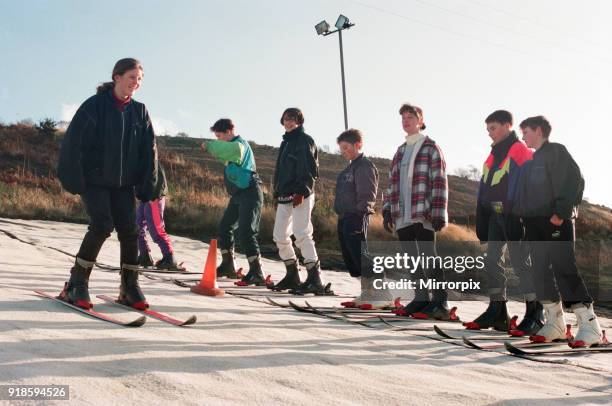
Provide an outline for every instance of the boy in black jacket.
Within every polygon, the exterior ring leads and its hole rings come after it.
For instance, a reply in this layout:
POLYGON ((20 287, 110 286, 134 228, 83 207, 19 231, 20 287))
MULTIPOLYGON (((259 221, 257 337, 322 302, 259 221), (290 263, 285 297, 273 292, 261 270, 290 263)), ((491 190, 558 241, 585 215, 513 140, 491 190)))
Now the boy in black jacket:
POLYGON ((535 342, 548 342, 558 339, 565 339, 566 324, 561 299, 565 308, 571 308, 576 316, 578 324, 578 332, 574 340, 569 343, 571 347, 583 347, 601 343, 602 339, 602 331, 593 309, 593 301, 576 266, 574 241, 575 237, 574 220, 577 214, 577 206, 581 203, 584 184, 579 167, 562 144, 548 142, 552 126, 544 116, 536 116, 525 119, 520 125, 526 145, 536 150, 531 161, 527 163, 521 172, 518 194, 515 205, 525 224, 527 238, 530 242, 537 299, 543 304, 546 316, 546 324, 530 339, 535 342))
POLYGON ((393 305, 393 299, 387 289, 375 290, 375 281, 382 278, 376 278, 372 271, 371 265, 367 259, 367 233, 369 216, 374 213, 374 208, 376 201, 378 182, 378 171, 374 164, 364 156, 361 150, 363 143, 362 133, 356 129, 349 129, 338 136, 337 140, 342 156, 350 163, 338 176, 335 191, 334 209, 338 216, 337 232, 344 261, 352 277, 359 277, 361 281, 361 294, 352 301, 341 303, 347 307, 380 308, 393 305))

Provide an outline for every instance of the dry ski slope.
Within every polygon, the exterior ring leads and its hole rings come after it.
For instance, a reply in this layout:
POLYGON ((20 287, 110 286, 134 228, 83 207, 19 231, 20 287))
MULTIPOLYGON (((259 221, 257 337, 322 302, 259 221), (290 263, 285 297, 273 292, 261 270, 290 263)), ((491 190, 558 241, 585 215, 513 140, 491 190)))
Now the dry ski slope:
MULTIPOLYGON (((4 384, 47 384, 70 385, 71 404, 125 405, 130 404, 334 404, 522 404, 535 402, 545 404, 610 404, 612 397, 612 353, 554 357, 568 360, 568 365, 535 362, 500 353, 478 351, 432 339, 434 332, 398 332, 369 328, 301 313, 227 295, 220 298, 199 296, 171 283, 142 279, 141 286, 155 308, 183 319, 195 313, 199 321, 191 327, 176 327, 151 318, 140 328, 123 328, 90 318, 32 294, 34 289, 58 293, 71 265, 71 258, 47 246, 74 253, 78 250, 86 226, 54 222, 0 219, 0 325, 0 381, 4 384)), ((175 236, 175 250, 190 270, 201 271, 208 247, 205 243, 175 236)), ((90 285, 91 294, 117 295, 119 274, 95 269, 90 285)), ((344 274, 323 271, 324 279, 332 282, 336 292, 355 294, 359 285, 344 274)), ((103 248, 99 261, 108 264, 118 264, 119 244, 114 235, 103 248)), ((96 300, 96 309, 124 319, 135 319, 138 314, 96 300)), ((475 316, 485 307, 482 302, 461 303, 460 315, 466 320, 475 316)), ((283 275, 283 264, 264 260, 265 270, 277 278, 283 275)), ((339 298, 313 298, 311 302, 329 305, 339 303, 339 298)), ((511 303, 511 311, 521 313, 521 304, 511 303)), ((610 319, 602 322, 609 327, 610 319)))

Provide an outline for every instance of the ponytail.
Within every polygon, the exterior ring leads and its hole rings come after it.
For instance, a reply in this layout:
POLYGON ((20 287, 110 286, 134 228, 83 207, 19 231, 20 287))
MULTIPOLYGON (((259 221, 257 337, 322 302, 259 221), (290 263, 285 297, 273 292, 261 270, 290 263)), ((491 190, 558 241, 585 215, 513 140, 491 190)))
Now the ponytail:
POLYGON ((109 90, 114 88, 114 82, 105 82, 99 85, 98 85, 96 89, 98 91, 95 93, 99 94, 103 93, 109 90))

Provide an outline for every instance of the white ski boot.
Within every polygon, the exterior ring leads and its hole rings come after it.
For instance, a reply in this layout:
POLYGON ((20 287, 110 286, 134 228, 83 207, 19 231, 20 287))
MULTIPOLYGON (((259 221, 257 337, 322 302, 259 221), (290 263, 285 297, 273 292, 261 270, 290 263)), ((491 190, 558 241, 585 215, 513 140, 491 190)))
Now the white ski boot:
POLYGON ((602 330, 593 309, 593 304, 588 304, 580 303, 572 306, 572 310, 577 318, 578 331, 574 340, 569 343, 572 348, 588 347, 602 343, 602 330))
POLYGON ((543 343, 566 339, 566 322, 561 302, 543 303, 541 304, 543 305, 546 321, 542 328, 539 329, 536 334, 530 337, 530 340, 535 343, 543 343))
POLYGON ((365 310, 378 309, 394 308, 394 299, 389 289, 384 286, 383 287, 384 277, 381 276, 377 277, 367 277, 361 276, 362 286, 362 291, 357 306, 358 307, 365 310))

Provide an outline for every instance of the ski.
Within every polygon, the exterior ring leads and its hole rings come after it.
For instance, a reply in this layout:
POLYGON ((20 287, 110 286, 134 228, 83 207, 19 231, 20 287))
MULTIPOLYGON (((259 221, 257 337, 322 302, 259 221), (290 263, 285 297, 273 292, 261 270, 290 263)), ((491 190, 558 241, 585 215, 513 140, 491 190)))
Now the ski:
POLYGON ((278 307, 285 308, 289 308, 292 307, 288 304, 284 304, 277 302, 273 300, 268 296, 266 296, 266 300, 271 304, 278 307))
POLYGON ((98 298, 112 304, 131 310, 136 311, 148 316, 170 324, 177 326, 186 326, 194 324, 197 320, 196 316, 192 315, 191 317, 186 320, 179 320, 167 315, 150 309, 142 310, 136 309, 118 302, 114 299, 108 296, 104 295, 97 295, 98 298))
POLYGON ((315 307, 313 307, 306 302, 306 306, 300 306, 296 304, 289 300, 289 305, 294 309, 301 312, 318 315, 334 320, 347 322, 370 328, 376 328, 370 325, 365 322, 355 320, 351 320, 336 314, 322 311, 315 307))
POLYGON ((72 309, 88 315, 100 320, 104 321, 121 326, 128 327, 139 327, 146 323, 146 317, 142 316, 132 321, 128 322, 122 321, 104 313, 98 312, 94 310, 90 309, 85 309, 64 301, 46 293, 41 291, 35 290, 34 292, 39 296, 49 299, 62 304, 72 309))
POLYGON ((576 348, 567 347, 563 348, 555 348, 540 350, 532 350, 518 347, 509 342, 505 342, 504 345, 507 350, 514 355, 525 356, 548 355, 558 355, 578 353, 601 352, 612 352, 612 345, 609 343, 597 346, 576 348))
MULTIPOLYGON (((395 331, 431 331, 430 325, 423 326, 423 325, 419 323, 427 323, 428 320, 418 319, 413 318, 401 317, 396 316, 396 319, 380 316, 377 320, 388 326, 395 331), (399 322, 411 324, 420 324, 416 326, 406 327, 405 326, 399 327, 393 324, 399 322)), ((438 319, 437 322, 441 322, 438 319)))
MULTIPOLYGON (((461 340, 463 336, 469 337, 472 341, 475 340, 517 340, 524 339, 524 337, 515 337, 509 336, 507 332, 495 331, 486 331, 490 335, 484 334, 467 334, 453 335, 442 329, 439 326, 435 325, 433 327, 435 332, 440 336, 447 339, 456 340, 461 340)), ((476 330, 458 330, 463 333, 476 330)))
MULTIPOLYGON (((165 274, 169 274, 192 275, 201 275, 201 272, 188 272, 186 267, 184 266, 182 261, 175 269, 160 268, 154 267, 139 267, 138 271, 142 273, 165 274)), ((120 267, 100 263, 96 263, 95 266, 103 270, 108 271, 112 271, 116 272, 121 271, 120 267)))
MULTIPOLYGON (((289 291, 277 292, 271 291, 266 289, 244 288, 239 288, 234 286, 228 287, 221 286, 219 287, 226 290, 226 292, 230 292, 237 295, 249 296, 258 297, 280 297, 299 298, 303 298, 307 295, 300 295, 288 292, 289 291)), ((333 295, 317 295, 309 293, 308 295, 311 297, 324 296, 331 296, 333 295)), ((339 296, 335 294, 333 296, 340 298, 347 296, 339 296)))
MULTIPOLYGON (((567 340, 551 342, 552 343, 534 343, 528 340, 519 341, 513 342, 513 346, 517 348, 535 348, 550 347, 560 345, 567 345, 567 340)), ((464 336, 462 338, 463 343, 472 348, 479 350, 492 350, 501 349, 505 348, 505 342, 490 344, 478 344, 464 336)), ((501 337, 500 340, 504 340, 501 337)))

